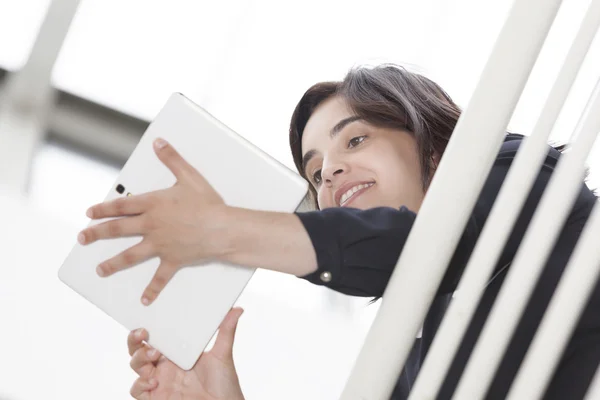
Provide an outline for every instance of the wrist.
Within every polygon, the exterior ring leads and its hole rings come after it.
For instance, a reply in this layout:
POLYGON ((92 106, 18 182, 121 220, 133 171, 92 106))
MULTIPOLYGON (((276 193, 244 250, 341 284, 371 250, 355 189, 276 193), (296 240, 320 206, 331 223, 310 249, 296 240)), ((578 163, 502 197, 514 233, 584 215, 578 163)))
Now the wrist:
POLYGON ((223 207, 218 213, 217 233, 219 245, 217 260, 222 262, 254 268, 261 268, 299 276, 303 276, 316 270, 317 266, 316 254, 311 241, 299 218, 291 213, 271 212, 232 207, 223 207))
POLYGON ((235 207, 224 205, 213 211, 213 231, 210 236, 215 238, 214 260, 221 262, 230 262, 235 258, 236 248, 239 248, 238 244, 240 233, 239 218, 239 213, 235 207), (236 225, 236 218, 238 222, 236 225))

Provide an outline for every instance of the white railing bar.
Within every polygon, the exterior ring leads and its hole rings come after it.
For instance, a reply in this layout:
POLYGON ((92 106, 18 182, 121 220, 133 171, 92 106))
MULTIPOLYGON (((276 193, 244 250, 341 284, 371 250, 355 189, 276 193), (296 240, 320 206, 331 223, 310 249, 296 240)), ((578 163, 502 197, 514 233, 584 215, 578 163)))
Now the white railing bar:
POLYGON ((459 295, 454 298, 440 326, 410 395, 409 400, 420 400, 433 398, 437 395, 463 336, 474 313, 490 276, 511 232, 512 228, 529 193, 548 150, 547 142, 565 101, 589 50, 600 25, 600 0, 594 0, 590 6, 579 31, 569 51, 530 137, 525 139, 509 171, 458 286, 457 291, 459 295))
POLYGON ((528 399, 533 400, 539 399, 544 393, 559 360, 592 291, 596 286, 600 270, 600 247, 597 242, 600 237, 600 204, 596 204, 593 211, 586 224, 570 260, 555 292, 537 332, 508 395, 508 400, 528 399))
POLYGON ((598 368, 590 385, 587 392, 584 400, 596 400, 600 398, 600 368, 598 368))
POLYGON ((454 399, 478 399, 483 398, 534 287, 580 190, 585 172, 587 157, 594 143, 597 134, 600 130, 600 81, 599 79, 573 136, 574 140, 571 150, 561 157, 553 175, 542 197, 496 300, 454 395, 454 399))
POLYGON ((389 398, 427 311, 435 294, 489 172, 505 136, 505 130, 559 8, 562 0, 517 0, 511 10, 469 103, 459 120, 430 187, 384 294, 382 303, 343 391, 341 400, 384 400, 389 398), (467 176, 470 178, 457 180, 455 176, 467 176))

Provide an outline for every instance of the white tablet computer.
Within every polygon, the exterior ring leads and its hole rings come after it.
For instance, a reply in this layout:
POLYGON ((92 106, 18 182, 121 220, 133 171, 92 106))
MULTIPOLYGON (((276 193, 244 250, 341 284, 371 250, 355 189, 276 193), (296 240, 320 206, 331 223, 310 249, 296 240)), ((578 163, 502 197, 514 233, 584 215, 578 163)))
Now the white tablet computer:
MULTIPOLYGON (((255 270, 251 268, 215 263, 179 270, 151 306, 145 307, 139 299, 158 267, 160 261, 156 258, 106 278, 99 277, 95 272, 97 265, 139 242, 141 237, 104 240, 85 246, 76 244, 59 271, 59 279, 129 330, 143 327, 149 331, 149 343, 177 365, 187 370, 192 368, 228 312, 244 289, 255 270)), ((307 193, 308 185, 298 174, 278 162, 229 129, 204 110, 179 93, 172 96, 148 128, 104 200, 168 188, 175 183, 175 178, 156 156, 152 144, 154 139, 161 137, 169 141, 182 156, 201 173, 229 205, 266 211, 294 212, 307 193)), ((95 224, 105 221, 91 221, 95 224)))

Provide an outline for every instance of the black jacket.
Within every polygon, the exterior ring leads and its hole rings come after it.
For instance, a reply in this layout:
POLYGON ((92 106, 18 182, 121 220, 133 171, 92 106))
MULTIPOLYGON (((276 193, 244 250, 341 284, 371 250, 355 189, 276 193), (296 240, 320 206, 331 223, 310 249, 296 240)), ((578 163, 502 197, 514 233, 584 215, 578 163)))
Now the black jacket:
MULTIPOLYGON (((382 295, 416 216, 413 212, 404 207, 397 209, 381 207, 367 210, 335 208, 297 214, 308 232, 316 251, 319 266, 317 271, 301 278, 349 295, 378 297, 382 295), (330 271, 330 280, 322 281, 321 273, 330 271)), ((524 137, 510 133, 505 140, 484 186, 425 320, 421 338, 417 339, 396 385, 392 399, 406 399, 408 395, 459 280, 510 166, 524 137)), ((581 191, 548 261, 488 392, 487 399, 504 399, 563 271, 597 198, 582 181, 581 191)), ((549 146, 548 154, 490 280, 440 392, 439 399, 450 399, 524 234, 560 156, 559 152, 549 146)), ((600 288, 596 287, 546 393, 545 399, 582 399, 600 360, 600 288)))

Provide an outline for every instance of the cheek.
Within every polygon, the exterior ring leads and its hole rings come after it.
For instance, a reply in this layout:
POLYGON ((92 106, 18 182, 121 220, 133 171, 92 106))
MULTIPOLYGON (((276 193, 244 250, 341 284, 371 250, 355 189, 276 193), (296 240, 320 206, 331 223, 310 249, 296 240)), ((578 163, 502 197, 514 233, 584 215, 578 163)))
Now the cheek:
POLYGON ((390 151, 387 155, 385 161, 388 166, 388 170, 394 173, 395 177, 404 184, 408 184, 412 187, 415 182, 420 182, 421 179, 420 174, 420 170, 421 170, 418 156, 415 149, 409 148, 410 149, 403 148, 396 151, 390 151))
POLYGON ((327 208, 331 207, 331 200, 327 198, 332 197, 325 194, 329 191, 325 188, 321 187, 321 189, 317 191, 317 203, 319 207, 321 210, 327 208))
POLYGON ((377 175, 380 184, 380 188, 387 199, 398 205, 405 205, 412 209, 419 206, 424 195, 421 180, 419 168, 412 163, 397 159, 389 159, 383 160, 378 164, 377 175))
POLYGON ((396 153, 388 150, 380 152, 377 156, 372 158, 376 162, 371 166, 379 181, 386 184, 395 186, 402 185, 412 180, 412 176, 414 173, 411 167, 411 163, 404 159, 396 153))
POLYGON ((400 186, 404 186, 409 187, 413 190, 415 183, 420 181, 420 177, 418 172, 412 166, 405 163, 397 163, 395 166, 394 171, 389 171, 393 178, 400 186))

